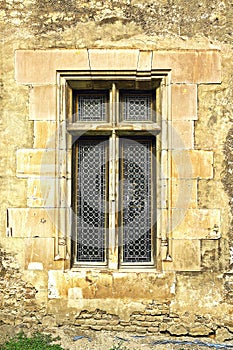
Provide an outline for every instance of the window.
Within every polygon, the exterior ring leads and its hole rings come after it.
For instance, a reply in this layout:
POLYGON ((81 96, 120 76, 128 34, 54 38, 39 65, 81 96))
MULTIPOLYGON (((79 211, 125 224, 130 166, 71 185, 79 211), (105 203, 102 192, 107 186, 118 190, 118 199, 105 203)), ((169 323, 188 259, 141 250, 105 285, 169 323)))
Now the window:
POLYGON ((122 80, 106 81, 95 80, 91 82, 85 81, 77 82, 73 90, 72 105, 72 119, 67 127, 72 136, 72 206, 74 214, 72 232, 73 242, 72 246, 73 266, 88 266, 117 268, 132 267, 154 267, 156 263, 156 196, 156 176, 156 137, 161 130, 156 115, 157 102, 156 91, 158 84, 157 80, 143 81, 139 82, 122 80))

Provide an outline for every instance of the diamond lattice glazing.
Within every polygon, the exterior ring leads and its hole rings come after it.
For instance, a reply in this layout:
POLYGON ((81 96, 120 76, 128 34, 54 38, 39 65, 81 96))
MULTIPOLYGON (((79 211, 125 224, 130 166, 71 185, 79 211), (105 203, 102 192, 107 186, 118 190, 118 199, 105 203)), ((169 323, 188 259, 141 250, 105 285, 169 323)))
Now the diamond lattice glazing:
POLYGON ((105 262, 105 249, 106 227, 106 212, 105 208, 106 202, 106 161, 107 154, 105 141, 79 141, 78 146, 78 182, 77 205, 77 235, 78 239, 77 258, 78 261, 89 262, 105 262))
POLYGON ((147 262, 151 261, 151 167, 152 163, 151 142, 149 141, 138 142, 125 139, 121 141, 122 155, 122 167, 121 171, 122 181, 122 192, 121 196, 122 200, 122 234, 123 256, 123 262, 147 262))
POLYGON ((78 97, 78 120, 80 121, 84 121, 88 122, 92 121, 106 121, 106 95, 92 94, 93 95, 88 94, 83 96, 82 95, 78 97))
POLYGON ((149 95, 135 95, 131 94, 133 95, 127 95, 123 96, 122 102, 123 112, 123 120, 126 121, 148 121, 152 120, 151 98, 151 96, 149 95))

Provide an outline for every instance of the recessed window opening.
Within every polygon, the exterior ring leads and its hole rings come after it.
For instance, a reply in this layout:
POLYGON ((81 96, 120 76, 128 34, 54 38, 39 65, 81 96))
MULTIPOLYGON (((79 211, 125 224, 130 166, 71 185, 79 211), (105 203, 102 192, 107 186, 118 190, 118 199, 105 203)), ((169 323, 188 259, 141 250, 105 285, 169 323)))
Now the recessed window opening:
POLYGON ((156 135, 161 131, 156 119, 156 86, 151 86, 148 90, 148 82, 140 85, 141 88, 127 89, 128 81, 112 82, 109 88, 109 80, 105 86, 103 82, 95 81, 95 89, 77 88, 73 91, 73 119, 69 126, 69 131, 73 136, 72 159, 72 205, 74 216, 72 231, 73 243, 73 266, 82 266, 107 267, 113 265, 117 268, 132 267, 155 267, 156 261, 156 135))

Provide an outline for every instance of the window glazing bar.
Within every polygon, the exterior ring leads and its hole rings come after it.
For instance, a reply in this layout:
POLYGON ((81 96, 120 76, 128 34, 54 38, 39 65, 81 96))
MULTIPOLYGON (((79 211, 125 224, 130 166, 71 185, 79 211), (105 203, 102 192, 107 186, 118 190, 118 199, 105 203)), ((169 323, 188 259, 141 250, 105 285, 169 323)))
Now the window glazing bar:
POLYGON ((110 148, 109 171, 109 268, 116 269, 118 266, 118 262, 116 250, 117 249, 116 244, 116 165, 117 161, 116 154, 116 134, 114 129, 113 131, 109 141, 110 143, 110 148))

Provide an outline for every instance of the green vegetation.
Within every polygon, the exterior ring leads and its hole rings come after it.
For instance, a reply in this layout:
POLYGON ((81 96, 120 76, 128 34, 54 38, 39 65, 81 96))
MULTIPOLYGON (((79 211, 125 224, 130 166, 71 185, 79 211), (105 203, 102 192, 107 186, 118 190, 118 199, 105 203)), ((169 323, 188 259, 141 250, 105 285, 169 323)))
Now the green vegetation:
POLYGON ((2 345, 1 349, 4 350, 64 350, 60 345, 56 344, 52 344, 52 341, 53 342, 60 339, 61 338, 52 338, 52 336, 47 334, 39 334, 41 333, 36 334, 29 338, 22 332, 21 332, 2 345))
POLYGON ((123 344, 123 342, 118 342, 118 343, 113 345, 110 349, 111 350, 128 350, 127 347, 126 348, 123 344))
MULTIPOLYGON (((2 345, 0 343, 0 349, 3 350, 65 350, 58 344, 51 344, 55 341, 60 340, 60 338, 59 337, 55 338, 48 334, 44 334, 40 333, 35 334, 31 337, 27 337, 23 332, 20 332, 20 333, 13 337, 2 345)), ((108 350, 128 350, 128 348, 124 346, 122 341, 112 345, 112 347, 108 350)))

